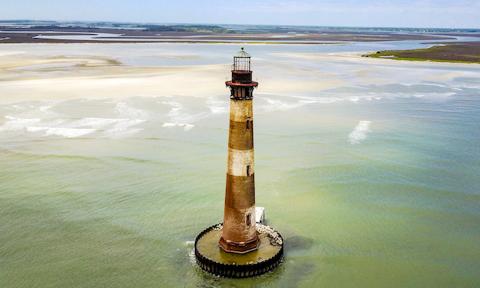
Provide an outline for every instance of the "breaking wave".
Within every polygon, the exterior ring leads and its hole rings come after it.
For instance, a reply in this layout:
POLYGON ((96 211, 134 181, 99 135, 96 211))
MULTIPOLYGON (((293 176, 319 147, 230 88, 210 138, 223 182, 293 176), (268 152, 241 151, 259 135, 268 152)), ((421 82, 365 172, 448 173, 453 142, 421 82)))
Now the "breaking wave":
POLYGON ((99 137, 118 138, 129 136, 144 130, 136 126, 146 121, 149 114, 142 110, 130 107, 126 103, 120 102, 115 107, 115 111, 122 118, 113 118, 87 117, 78 119, 56 118, 52 117, 60 117, 63 115, 52 111, 53 105, 34 106, 36 105, 13 105, 12 107, 19 114, 14 116, 10 115, 4 116, 5 122, 0 127, 0 132, 32 134, 32 135, 41 137, 52 136, 71 138, 81 137, 95 133, 99 133, 99 137), (36 118, 19 117, 25 115, 39 115, 43 116, 36 118))
POLYGON ((188 131, 194 128, 195 125, 191 124, 183 123, 173 123, 167 122, 163 124, 162 127, 181 127, 185 130, 183 131, 188 131))
POLYGON ((359 121, 359 122, 354 129, 349 135, 348 137, 350 144, 354 145, 357 144, 361 143, 363 141, 367 138, 367 134, 371 132, 370 127, 371 121, 367 121, 363 120, 364 121, 359 121))

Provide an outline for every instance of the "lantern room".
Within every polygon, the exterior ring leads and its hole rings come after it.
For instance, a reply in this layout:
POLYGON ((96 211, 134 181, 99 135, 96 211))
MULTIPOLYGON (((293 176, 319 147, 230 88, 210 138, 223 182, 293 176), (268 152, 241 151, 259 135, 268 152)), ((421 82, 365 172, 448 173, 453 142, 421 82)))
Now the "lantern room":
POLYGON ((252 93, 254 88, 258 86, 257 82, 252 81, 251 58, 249 54, 242 47, 240 51, 233 57, 232 74, 232 80, 226 82, 226 85, 230 87, 231 93, 231 99, 242 100, 248 99, 248 100, 252 99, 252 93))

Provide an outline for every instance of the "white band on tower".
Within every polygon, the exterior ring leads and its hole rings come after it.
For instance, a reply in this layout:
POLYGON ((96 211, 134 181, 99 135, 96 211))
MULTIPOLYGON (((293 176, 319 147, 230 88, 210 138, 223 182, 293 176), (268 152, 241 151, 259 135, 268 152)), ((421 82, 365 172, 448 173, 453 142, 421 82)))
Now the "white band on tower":
POLYGON ((254 153, 253 149, 251 150, 240 150, 229 148, 228 155, 228 168, 227 173, 233 176, 250 176, 254 174, 254 153))

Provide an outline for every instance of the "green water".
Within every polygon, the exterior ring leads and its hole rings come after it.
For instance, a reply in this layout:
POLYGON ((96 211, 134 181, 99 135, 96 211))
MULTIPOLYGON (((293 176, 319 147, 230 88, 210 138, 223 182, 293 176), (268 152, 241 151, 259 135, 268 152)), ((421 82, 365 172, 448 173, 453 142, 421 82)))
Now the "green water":
MULTIPOLYGON (((398 85, 353 84, 326 91, 312 92, 313 97, 337 96, 346 98, 367 95, 380 99, 306 103, 269 110, 265 98, 279 99, 287 103, 298 100, 286 96, 257 94, 255 100, 255 131, 257 204, 266 207, 267 222, 281 232, 286 242, 286 259, 275 272, 254 279, 234 280, 216 278, 200 271, 192 262, 190 241, 203 229, 221 220, 225 179, 228 114, 220 113, 196 119, 194 128, 187 131, 180 127, 162 127, 164 119, 157 115, 140 124, 143 130, 127 137, 108 137, 101 131, 80 137, 69 138, 31 133, 23 126, 18 129, 5 116, 29 119, 43 117, 37 108, 43 103, 18 103, 20 112, 5 104, 0 109, 4 121, 0 135, 0 287, 383 287, 479 287, 480 280, 480 67, 434 68, 424 64, 415 67, 390 66, 382 68, 387 76, 396 74, 398 85), (470 75, 434 83, 426 77, 402 82, 412 74, 425 76, 429 73, 466 73, 470 75), (351 134, 360 121, 369 121, 364 132, 351 134)), ((90 117, 111 113, 117 101, 109 100, 62 101, 52 104, 53 118, 90 117)), ((133 96, 123 102, 135 109, 162 114, 157 100, 133 96)), ((345 64, 333 62, 319 68, 343 75, 352 69, 364 69, 361 64, 345 64)), ((192 114, 206 112, 203 99, 174 99, 184 104, 192 114)), ((217 100, 227 105, 226 95, 218 95, 217 100)))

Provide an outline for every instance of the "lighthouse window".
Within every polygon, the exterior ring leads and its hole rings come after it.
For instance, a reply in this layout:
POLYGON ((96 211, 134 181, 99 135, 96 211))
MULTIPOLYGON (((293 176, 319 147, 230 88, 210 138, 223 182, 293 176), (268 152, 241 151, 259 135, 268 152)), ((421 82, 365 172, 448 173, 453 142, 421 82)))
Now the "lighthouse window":
POLYGON ((249 226, 251 225, 251 214, 247 214, 246 217, 246 225, 249 226))
POLYGON ((247 120, 246 123, 246 129, 250 129, 251 123, 250 125, 251 120, 247 120))
POLYGON ((246 168, 246 172, 247 176, 250 176, 250 165, 247 165, 246 168))

